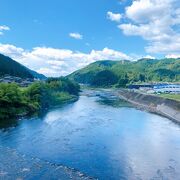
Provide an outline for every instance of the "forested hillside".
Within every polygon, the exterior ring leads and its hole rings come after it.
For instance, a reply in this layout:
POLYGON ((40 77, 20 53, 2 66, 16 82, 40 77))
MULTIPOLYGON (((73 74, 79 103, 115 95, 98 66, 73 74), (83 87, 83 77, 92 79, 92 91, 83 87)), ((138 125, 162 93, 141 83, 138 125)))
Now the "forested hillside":
POLYGON ((163 59, 159 60, 155 59, 140 59, 142 60, 134 61, 112 61, 108 60, 104 61, 98 61, 89 65, 86 67, 73 73, 68 76, 69 78, 74 80, 77 82, 91 85, 96 86, 110 86, 115 85, 120 87, 124 87, 128 84, 138 83, 151 82, 180 82, 180 59, 163 59))
POLYGON ((43 75, 39 74, 38 73, 27 68, 19 63, 8 57, 1 54, 0 55, 0 77, 6 75, 14 76, 24 78, 37 78, 42 79, 47 78, 43 75))

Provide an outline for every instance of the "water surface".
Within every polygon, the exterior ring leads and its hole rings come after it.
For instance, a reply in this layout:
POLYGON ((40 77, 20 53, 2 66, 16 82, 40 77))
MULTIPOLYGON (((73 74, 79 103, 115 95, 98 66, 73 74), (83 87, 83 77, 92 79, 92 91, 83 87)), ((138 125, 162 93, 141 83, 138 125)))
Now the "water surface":
POLYGON ((154 114, 138 110, 121 100, 115 101, 113 97, 110 99, 102 98, 92 93, 91 96, 81 96, 78 101, 72 104, 49 111, 43 118, 24 119, 15 123, 9 128, 1 125, 0 136, 0 145, 16 149, 19 153, 23 153, 30 157, 36 157, 46 161, 55 163, 74 168, 90 176, 101 179, 180 179, 180 127, 169 120, 154 114))

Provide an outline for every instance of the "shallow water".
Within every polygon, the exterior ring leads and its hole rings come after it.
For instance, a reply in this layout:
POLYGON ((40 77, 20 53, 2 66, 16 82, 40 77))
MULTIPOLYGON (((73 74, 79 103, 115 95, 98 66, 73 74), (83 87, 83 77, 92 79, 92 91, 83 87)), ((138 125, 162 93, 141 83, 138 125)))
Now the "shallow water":
POLYGON ((56 109, 50 111, 43 118, 25 119, 12 124, 12 128, 8 123, 9 129, 6 124, 0 131, 0 145, 15 149, 20 153, 25 154, 30 157, 36 157, 49 162, 55 163, 74 168, 90 176, 101 179, 180 179, 180 127, 169 120, 160 116, 135 109, 128 104, 120 100, 116 101, 112 99, 101 98, 95 94, 91 94, 91 96, 80 96, 79 100, 72 104, 56 109))

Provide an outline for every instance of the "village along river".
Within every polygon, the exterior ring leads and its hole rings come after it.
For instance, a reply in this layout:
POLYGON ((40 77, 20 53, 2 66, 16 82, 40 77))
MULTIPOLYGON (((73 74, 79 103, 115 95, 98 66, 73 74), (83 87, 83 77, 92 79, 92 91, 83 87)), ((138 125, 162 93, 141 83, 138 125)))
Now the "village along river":
MULTIPOLYGON (((89 176, 100 179, 180 179, 180 126, 163 117, 140 110, 133 107, 129 104, 110 95, 105 95, 100 91, 87 91, 81 95, 77 102, 49 111, 46 115, 40 118, 24 119, 19 121, 6 123, 0 126, 0 144, 2 151, 0 155, 2 160, 1 164, 11 164, 12 159, 9 156, 7 152, 3 154, 3 148, 13 149, 13 153, 23 154, 27 157, 37 158, 44 162, 48 162, 72 168, 89 176)), ((0 168, 0 179, 5 175, 9 173, 10 180, 12 168, 7 173, 0 168)), ((48 173, 48 166, 41 172, 48 173)), ((18 167, 20 162, 17 161, 14 165, 18 167)), ((49 174, 46 179, 53 179, 49 174)))

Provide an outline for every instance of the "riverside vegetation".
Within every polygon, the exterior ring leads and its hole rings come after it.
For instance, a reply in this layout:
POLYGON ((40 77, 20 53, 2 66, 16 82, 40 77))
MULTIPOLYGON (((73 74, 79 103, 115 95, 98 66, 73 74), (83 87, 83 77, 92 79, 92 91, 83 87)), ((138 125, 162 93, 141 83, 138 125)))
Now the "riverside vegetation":
POLYGON ((76 100, 78 96, 79 90, 80 88, 78 84, 65 78, 50 78, 43 82, 36 82, 29 86, 25 88, 20 87, 16 84, 14 83, 8 84, 4 83, 0 83, 0 120, 3 119, 13 118, 14 117, 28 115, 40 112, 45 110, 51 107, 59 105, 68 101, 76 100))

